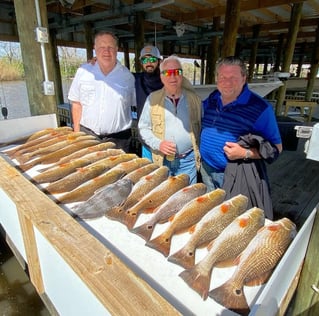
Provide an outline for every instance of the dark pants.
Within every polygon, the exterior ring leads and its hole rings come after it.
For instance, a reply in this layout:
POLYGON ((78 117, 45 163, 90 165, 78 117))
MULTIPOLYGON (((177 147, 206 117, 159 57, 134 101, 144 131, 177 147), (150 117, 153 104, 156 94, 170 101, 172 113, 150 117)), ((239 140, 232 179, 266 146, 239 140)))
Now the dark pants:
POLYGON ((81 125, 80 130, 86 133, 94 136, 99 140, 102 142, 111 142, 115 143, 116 147, 116 148, 123 149, 126 153, 130 152, 131 146, 131 140, 132 136, 131 129, 124 130, 117 133, 99 135, 95 134, 92 130, 81 125))

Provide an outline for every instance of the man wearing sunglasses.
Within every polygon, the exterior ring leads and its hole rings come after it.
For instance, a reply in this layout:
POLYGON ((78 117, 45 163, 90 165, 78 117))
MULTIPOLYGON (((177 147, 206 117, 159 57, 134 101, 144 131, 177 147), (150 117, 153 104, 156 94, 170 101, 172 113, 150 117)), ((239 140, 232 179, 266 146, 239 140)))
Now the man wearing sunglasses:
MULTIPOLYGON (((141 115, 147 96, 152 92, 161 89, 163 86, 160 76, 159 63, 160 65, 161 57, 160 52, 157 47, 151 45, 147 45, 140 51, 140 58, 139 58, 143 71, 138 73, 134 73, 135 78, 136 100, 136 118, 137 123, 141 115)), ((143 143, 139 149, 140 145, 138 145, 137 151, 140 156, 148 158, 152 161, 151 151, 143 143)))
POLYGON ((197 183, 197 171, 200 165, 200 160, 198 147, 201 124, 201 99, 197 96, 188 80, 183 77, 183 72, 180 60, 175 56, 170 56, 162 61, 160 68, 161 73, 160 77, 164 87, 161 89, 151 93, 147 98, 138 124, 139 132, 142 139, 151 150, 153 161, 159 165, 166 165, 170 170, 170 175, 177 175, 183 173, 189 174, 190 179, 190 183, 197 183))

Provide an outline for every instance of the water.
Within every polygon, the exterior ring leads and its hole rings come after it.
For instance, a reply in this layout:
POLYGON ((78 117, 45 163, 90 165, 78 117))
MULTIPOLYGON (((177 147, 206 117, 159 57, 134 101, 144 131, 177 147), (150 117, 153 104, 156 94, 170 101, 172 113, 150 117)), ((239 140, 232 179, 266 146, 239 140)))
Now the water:
MULTIPOLYGON (((25 81, 0 81, 0 103, 1 107, 6 107, 8 111, 8 119, 21 118, 31 116, 28 96, 27 89, 25 81)), ((63 90, 64 102, 66 103, 68 102, 67 97, 67 93, 69 89, 70 85, 70 81, 63 81, 62 86, 63 90)), ((0 120, 4 119, 3 114, 2 116, 0 112, 0 120)))
POLYGON ((49 316, 49 313, 23 269, 1 236, 0 239, 0 316, 38 316, 49 316))
MULTIPOLYGON (((45 316, 50 315, 44 304, 29 279, 27 275, 3 239, 0 234, 0 316, 45 316)), ((8 110, 8 119, 21 118, 31 116, 30 111, 27 90, 25 81, 13 81, 9 82, 0 82, 0 101, 1 107, 6 107, 8 110)), ((4 120, 4 117, 0 114, 0 120, 4 120)))

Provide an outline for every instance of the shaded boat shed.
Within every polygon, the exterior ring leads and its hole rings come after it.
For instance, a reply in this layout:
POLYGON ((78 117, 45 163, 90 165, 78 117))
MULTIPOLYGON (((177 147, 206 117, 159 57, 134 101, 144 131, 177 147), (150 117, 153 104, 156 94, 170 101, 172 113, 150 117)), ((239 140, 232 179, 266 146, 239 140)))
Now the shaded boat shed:
MULTIPOLYGON (((129 1, 41 0, 1 0, 0 5, 0 40, 20 42, 25 71, 31 114, 38 115, 56 113, 58 104, 63 103, 62 88, 57 46, 81 47, 87 49, 87 60, 93 56, 93 34, 100 30, 109 30, 118 35, 120 42, 120 50, 124 52, 126 66, 130 69, 129 53, 133 52, 137 56, 145 43, 153 43, 159 47, 164 57, 173 54, 187 58, 196 58, 201 60, 201 83, 209 84, 214 82, 214 65, 219 57, 237 54, 249 64, 249 80, 252 80, 256 65, 264 65, 263 75, 267 73, 267 65, 272 65, 274 71, 289 72, 291 63, 298 65, 296 76, 300 76, 302 64, 311 64, 305 97, 308 101, 312 95, 318 70, 319 50, 319 1, 251 1, 247 0, 207 1, 168 0, 164 1, 129 1)), ((315 245, 319 225, 317 216, 315 222, 310 245, 304 270, 297 288, 298 295, 293 303, 293 314, 297 315, 306 310, 313 315, 318 313, 318 293, 310 288, 314 285, 317 290, 319 274, 308 273, 317 269, 315 259, 319 249, 315 245)), ((287 87, 285 81, 283 86, 278 89, 276 97, 276 113, 281 113, 287 87)), ((158 305, 163 304, 162 297, 157 297, 158 305)), ((139 62, 135 60, 135 69, 139 71, 139 62)), ((291 299, 292 293, 287 293, 287 302, 291 299)))
MULTIPOLYGON (((120 49, 125 55, 125 64, 130 69, 134 69, 129 63, 129 52, 134 52, 136 57, 145 43, 152 43, 158 46, 163 55, 177 54, 181 57, 201 59, 201 84, 209 84, 214 82, 214 65, 218 57, 237 54, 249 64, 249 80, 252 80, 257 65, 264 65, 263 73, 267 74, 269 64, 273 71, 289 72, 290 64, 298 64, 296 76, 300 76, 302 64, 311 64, 305 99, 310 99, 312 94, 318 69, 319 49, 318 38, 319 2, 314 0, 302 1, 274 1, 177 1, 173 0, 159 1, 101 1, 52 0, 18 1, 2 0, 0 4, 0 41, 20 41, 32 115, 52 113, 56 111, 56 105, 63 102, 57 45, 86 48, 88 60, 93 56, 93 34, 100 30, 109 30, 118 35, 120 42, 120 49), (51 95, 53 87, 55 94, 51 95)), ((277 91, 277 115, 281 112, 286 90, 285 84, 277 91)), ((134 70, 140 71, 139 61, 135 60, 134 70)))

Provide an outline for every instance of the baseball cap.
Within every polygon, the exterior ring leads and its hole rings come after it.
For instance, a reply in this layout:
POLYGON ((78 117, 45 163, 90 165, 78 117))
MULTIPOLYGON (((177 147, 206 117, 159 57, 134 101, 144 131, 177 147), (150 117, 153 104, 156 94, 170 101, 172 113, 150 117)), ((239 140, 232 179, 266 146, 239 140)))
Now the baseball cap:
POLYGON ((150 45, 146 46, 141 50, 140 56, 140 59, 145 56, 148 55, 154 56, 155 57, 159 59, 161 59, 161 56, 159 51, 157 47, 150 45))

